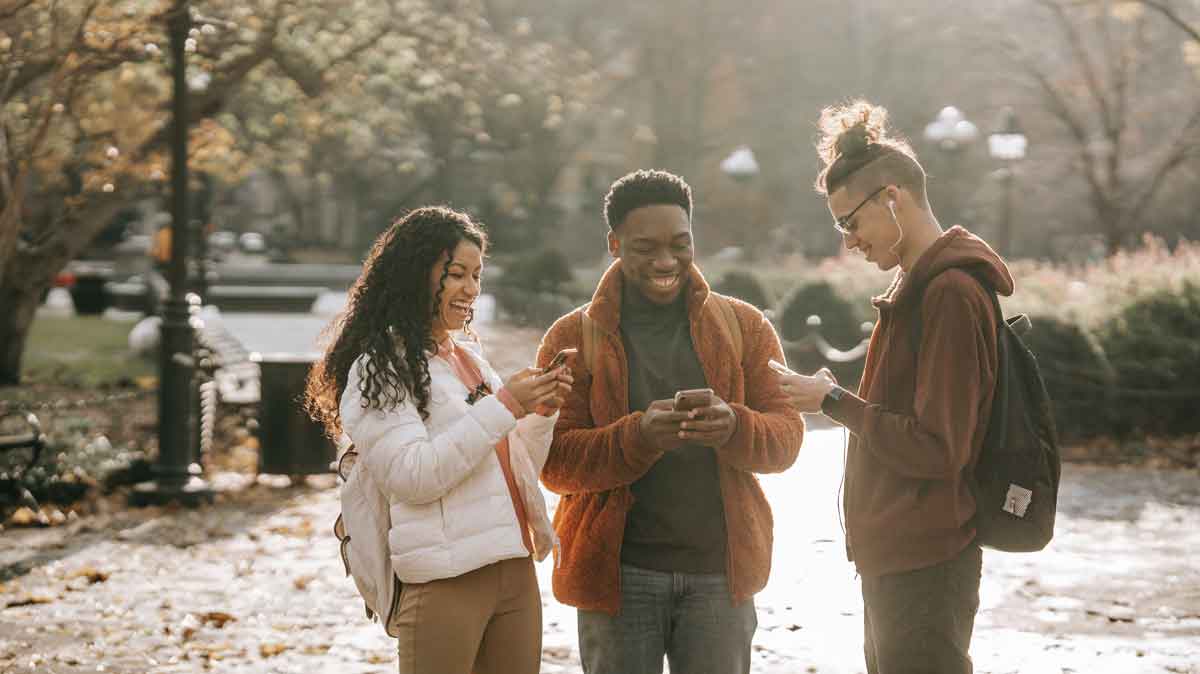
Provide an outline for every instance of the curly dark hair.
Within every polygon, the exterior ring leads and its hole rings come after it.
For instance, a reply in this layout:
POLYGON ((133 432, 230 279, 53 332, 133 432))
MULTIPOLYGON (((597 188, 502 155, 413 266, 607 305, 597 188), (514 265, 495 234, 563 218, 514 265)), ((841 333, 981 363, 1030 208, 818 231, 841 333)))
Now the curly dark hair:
POLYGON ((307 414, 323 425, 328 435, 336 441, 342 433, 339 408, 351 367, 362 354, 368 356, 358 365, 363 406, 389 410, 411 395, 423 420, 427 417, 431 383, 426 352, 437 353, 431 330, 451 261, 445 262, 436 296, 431 299, 431 269, 443 252, 451 256, 460 242, 469 240, 486 252, 487 238, 482 226, 463 213, 444 207, 425 207, 414 210, 397 220, 375 241, 365 261, 363 271, 350 289, 346 308, 325 331, 330 343, 321 359, 313 365, 307 380, 304 401, 307 414))
POLYGON ((818 194, 829 195, 850 183, 869 191, 883 184, 895 184, 906 189, 923 202, 926 198, 926 175, 908 141, 892 132, 888 125, 888 112, 885 108, 863 100, 856 100, 843 105, 828 107, 822 110, 818 124, 822 135, 817 145, 817 151, 825 165, 814 182, 818 194))
POLYGON ((692 190, 683 178, 663 170, 638 170, 622 177, 613 183, 604 199, 604 211, 605 219, 610 229, 614 229, 622 223, 629 212, 643 206, 664 204, 681 206, 691 218, 693 205, 692 190))

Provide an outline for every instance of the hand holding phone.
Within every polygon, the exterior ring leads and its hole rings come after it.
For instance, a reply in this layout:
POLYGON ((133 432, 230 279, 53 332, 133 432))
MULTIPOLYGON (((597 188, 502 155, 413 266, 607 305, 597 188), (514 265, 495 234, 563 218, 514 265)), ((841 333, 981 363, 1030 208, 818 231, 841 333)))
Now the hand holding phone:
POLYGON ((577 353, 577 349, 573 348, 564 348, 558 352, 546 367, 546 372, 568 364, 568 361, 572 359, 577 353))
POLYGON ((676 393, 674 399, 674 410, 681 412, 709 406, 713 403, 714 391, 710 388, 682 390, 676 393))

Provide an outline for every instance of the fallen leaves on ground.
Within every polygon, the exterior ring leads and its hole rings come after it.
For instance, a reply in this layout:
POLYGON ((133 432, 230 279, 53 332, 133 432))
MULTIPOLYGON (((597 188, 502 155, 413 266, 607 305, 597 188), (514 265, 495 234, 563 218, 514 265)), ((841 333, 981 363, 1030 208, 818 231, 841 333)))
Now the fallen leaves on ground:
POLYGON ((314 525, 310 519, 303 519, 297 524, 279 525, 268 528, 268 531, 275 534, 295 537, 300 538, 311 538, 314 532, 314 525))
POLYGON ((10 608, 51 603, 57 600, 57 596, 46 594, 31 594, 17 599, 11 600, 6 603, 5 608, 10 608))
POLYGON ((109 580, 111 573, 98 570, 90 566, 86 566, 77 570, 68 576, 68 580, 79 578, 85 578, 89 584, 95 584, 109 580))
POLYGON ((200 615, 199 619, 203 624, 210 625, 218 629, 223 628, 228 622, 234 622, 238 619, 229 613, 217 611, 212 611, 200 615))
POLYGON ((261 656, 265 658, 273 657, 282 653, 289 649, 288 645, 280 643, 265 643, 260 645, 259 651, 261 656))

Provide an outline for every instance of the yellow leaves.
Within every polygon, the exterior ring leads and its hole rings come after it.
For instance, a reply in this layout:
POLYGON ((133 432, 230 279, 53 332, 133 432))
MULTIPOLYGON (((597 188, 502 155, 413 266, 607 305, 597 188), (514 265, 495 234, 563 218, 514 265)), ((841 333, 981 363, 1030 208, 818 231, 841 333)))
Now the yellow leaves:
POLYGON ((264 643, 260 645, 260 655, 264 658, 269 658, 281 654, 290 648, 288 645, 281 643, 264 643))
POLYGON ((59 598, 58 596, 49 594, 43 590, 38 592, 31 593, 17 599, 11 600, 5 603, 5 608, 12 608, 25 606, 51 604, 59 598))
POLYGON ((1110 12, 1113 17, 1120 21, 1130 23, 1142 17, 1145 11, 1144 6, 1139 2, 1118 2, 1113 5, 1110 12))
POLYGON ((1189 40, 1183 44, 1182 48, 1185 61, 1197 71, 1197 75, 1200 75, 1200 42, 1189 40))
POLYGON ((218 629, 222 629, 228 622, 234 622, 238 619, 229 613, 218 611, 211 611, 198 616, 199 620, 202 624, 210 625, 218 629))
POLYGON ((281 112, 276 112, 271 118, 271 123, 275 126, 281 128, 287 126, 288 122, 288 118, 285 114, 281 112))

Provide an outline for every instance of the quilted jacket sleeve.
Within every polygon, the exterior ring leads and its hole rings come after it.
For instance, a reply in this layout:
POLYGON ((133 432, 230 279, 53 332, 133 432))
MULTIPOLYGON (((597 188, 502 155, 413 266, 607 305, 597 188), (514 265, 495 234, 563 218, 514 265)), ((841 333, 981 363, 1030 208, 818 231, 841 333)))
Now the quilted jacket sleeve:
POLYGON ((495 396, 488 396, 469 408, 468 413, 437 435, 430 435, 415 406, 407 399, 389 411, 363 407, 356 364, 352 368, 340 407, 343 429, 360 451, 360 458, 391 500, 414 504, 428 503, 439 499, 470 474, 479 463, 493 452, 496 444, 517 426, 517 420, 495 396))

